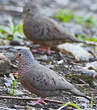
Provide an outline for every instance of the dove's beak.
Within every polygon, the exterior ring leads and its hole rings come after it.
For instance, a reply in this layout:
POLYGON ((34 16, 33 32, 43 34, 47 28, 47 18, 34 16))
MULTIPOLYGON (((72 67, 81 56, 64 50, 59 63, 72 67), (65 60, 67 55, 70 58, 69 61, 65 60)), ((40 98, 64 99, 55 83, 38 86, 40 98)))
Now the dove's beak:
POLYGON ((20 60, 19 59, 19 54, 17 54, 14 59, 16 61, 20 60))

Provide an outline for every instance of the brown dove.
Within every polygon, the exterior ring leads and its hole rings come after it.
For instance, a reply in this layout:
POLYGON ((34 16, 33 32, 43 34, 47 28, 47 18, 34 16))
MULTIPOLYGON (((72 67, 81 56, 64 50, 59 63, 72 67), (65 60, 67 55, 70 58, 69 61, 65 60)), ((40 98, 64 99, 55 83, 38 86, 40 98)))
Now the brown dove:
POLYGON ((61 25, 56 21, 50 17, 44 15, 41 10, 41 6, 38 4, 33 4, 35 3, 28 5, 27 4, 24 8, 23 13, 24 19, 24 23, 23 27, 24 33, 28 39, 34 42, 46 47, 50 47, 54 49, 56 48, 56 45, 66 42, 84 42, 71 35, 65 32, 64 27, 61 25))
POLYGON ((75 95, 84 97, 88 99, 89 101, 89 99, 85 94, 81 92, 77 89, 70 83, 64 78, 56 72, 40 64, 36 61, 35 60, 31 52, 29 52, 31 51, 27 49, 24 49, 20 50, 16 57, 19 62, 18 67, 19 79, 21 83, 24 87, 25 88, 31 92, 32 93, 33 93, 42 98, 42 99, 37 102, 39 102, 43 101, 46 97, 56 96, 61 95, 63 95, 64 90, 66 92, 70 92, 75 95))

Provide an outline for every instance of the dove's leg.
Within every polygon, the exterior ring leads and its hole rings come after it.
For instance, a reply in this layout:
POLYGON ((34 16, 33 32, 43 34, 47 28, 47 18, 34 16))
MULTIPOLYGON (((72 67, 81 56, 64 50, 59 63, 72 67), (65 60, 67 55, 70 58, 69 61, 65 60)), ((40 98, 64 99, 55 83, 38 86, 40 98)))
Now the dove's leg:
POLYGON ((50 47, 47 48, 43 47, 39 49, 41 50, 39 51, 43 51, 45 53, 49 54, 49 55, 53 53, 55 53, 55 51, 53 49, 52 51, 50 47))
POLYGON ((48 105, 47 104, 45 101, 46 98, 43 98, 36 101, 37 102, 28 103, 26 104, 34 106, 38 104, 41 105, 43 104, 48 105), (42 104, 41 104, 41 103, 42 103, 42 104))

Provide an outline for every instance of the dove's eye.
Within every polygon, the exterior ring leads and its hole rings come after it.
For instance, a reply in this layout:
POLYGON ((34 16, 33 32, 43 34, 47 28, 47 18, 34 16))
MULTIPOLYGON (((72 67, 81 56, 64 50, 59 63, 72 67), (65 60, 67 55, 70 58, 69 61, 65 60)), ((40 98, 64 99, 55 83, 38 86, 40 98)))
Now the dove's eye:
POLYGON ((28 8, 27 10, 29 13, 30 9, 30 8, 28 8))
POLYGON ((18 55, 21 56, 20 52, 18 55))

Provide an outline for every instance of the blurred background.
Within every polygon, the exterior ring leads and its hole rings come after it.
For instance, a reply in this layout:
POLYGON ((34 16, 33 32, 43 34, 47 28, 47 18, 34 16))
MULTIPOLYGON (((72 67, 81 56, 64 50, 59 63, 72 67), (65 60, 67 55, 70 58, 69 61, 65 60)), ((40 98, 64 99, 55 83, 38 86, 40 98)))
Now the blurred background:
MULTIPOLYGON (((97 21, 97 0, 38 0, 42 2, 44 6, 42 8, 45 15, 53 17, 55 20, 62 21, 61 23, 67 31, 72 33, 77 36, 81 39, 84 40, 93 41, 97 41, 96 37, 97 31, 96 33, 97 21), (89 37, 91 37, 90 38, 86 38, 89 37), (59 10, 62 9, 64 10, 59 10), (92 40, 91 38, 92 37, 92 40)), ((3 30, 8 31, 9 31, 9 29, 1 26, 2 25, 17 24, 21 24, 22 16, 23 7, 24 7, 27 2, 29 2, 29 0, 0 0, 0 34, 0 38, 3 38, 4 35, 2 35, 1 36, 3 30)), ((21 27, 22 29, 22 26, 18 26, 21 27)), ((21 31, 23 30, 21 29, 20 29, 21 31)), ((19 34, 21 34, 20 31, 19 34)), ((11 25, 10 27, 12 27, 11 25)))
MULTIPOLYGON (((83 16, 89 12, 90 14, 90 12, 95 14, 96 17, 97 9, 97 0, 52 0, 53 1, 57 1, 54 3, 50 2, 52 1, 50 0, 48 0, 47 1, 56 6, 56 4, 60 4, 59 5, 61 9, 62 7, 72 9, 76 11, 76 14, 83 16)), ((17 23, 17 20, 21 19, 21 13, 23 9, 23 7, 27 1, 30 1, 28 0, 0 0, 0 24, 6 24, 8 20, 8 15, 9 15, 16 19, 14 19, 15 23, 17 23)), ((46 1, 47 0, 45 0, 42 1, 46 1)), ((57 9, 58 7, 58 6, 56 7, 57 9)))

